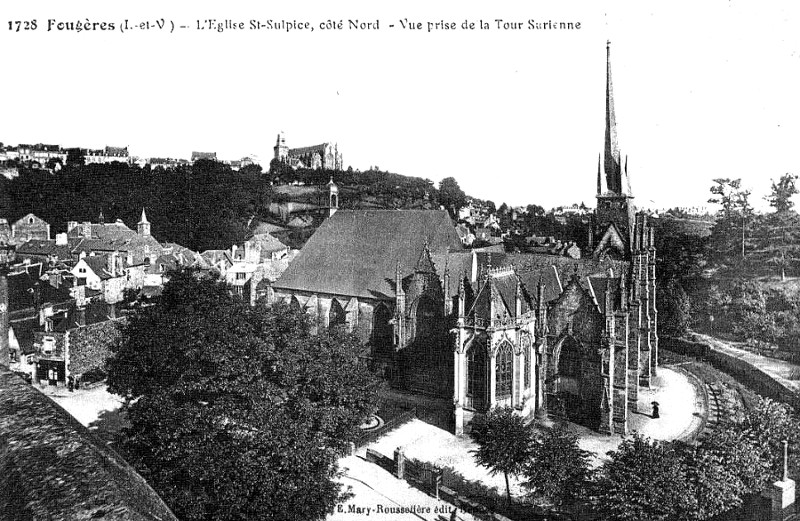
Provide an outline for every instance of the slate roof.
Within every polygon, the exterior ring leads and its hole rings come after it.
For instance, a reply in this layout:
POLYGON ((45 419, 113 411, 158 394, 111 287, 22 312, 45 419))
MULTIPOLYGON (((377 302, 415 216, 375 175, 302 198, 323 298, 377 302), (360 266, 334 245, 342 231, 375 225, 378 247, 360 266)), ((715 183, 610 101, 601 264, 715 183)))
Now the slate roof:
MULTIPOLYGON (((478 260, 479 274, 483 272, 487 266, 498 267, 513 265, 522 278, 526 272, 544 273, 548 270, 556 269, 560 280, 565 285, 573 274, 577 274, 583 285, 586 286, 586 278, 593 275, 605 275, 611 267, 616 275, 627 273, 628 265, 626 261, 605 260, 601 261, 591 258, 572 259, 568 257, 525 253, 508 253, 504 254, 477 252, 478 260)), ((532 289, 526 284, 531 294, 535 294, 535 285, 532 289)), ((531 278, 526 276, 523 280, 531 278)), ((545 276, 550 277, 547 273, 545 276)))
POLYGON ((161 499, 137 472, 116 453, 96 438, 57 404, 5 368, 0 368, 0 491, 0 518, 11 521, 42 519, 67 520, 96 519, 128 521, 173 521, 177 519, 161 499))
POLYGON ((402 276, 412 274, 426 242, 432 255, 463 250, 451 220, 445 210, 339 210, 321 225, 273 286, 277 289, 287 291, 305 291, 363 298, 393 299, 396 264, 400 261, 402 276))
POLYGON ((9 312, 12 313, 34 307, 34 299, 37 286, 41 303, 49 302, 55 304, 60 304, 72 300, 68 286, 63 284, 58 288, 53 287, 49 282, 39 280, 38 274, 30 274, 28 272, 12 273, 7 277, 9 292, 9 312))
MULTIPOLYGON (((120 220, 110 223, 91 223, 91 234, 93 238, 104 239, 110 241, 123 241, 131 238, 137 235, 137 232, 131 229, 120 220)), ((69 237, 82 237, 82 224, 80 224, 68 232, 69 237)))
POLYGON ((44 240, 32 239, 17 246, 16 250, 16 254, 20 256, 54 256, 60 260, 72 260, 71 248, 67 245, 56 245, 56 240, 44 240))
POLYGON ((108 263, 108 255, 95 255, 93 256, 87 256, 82 259, 97 276, 102 280, 106 280, 112 278, 112 275, 106 270, 108 263))
POLYGON ((278 239, 268 233, 254 234, 247 242, 253 247, 259 245, 261 249, 260 251, 261 261, 270 260, 273 252, 288 250, 288 247, 278 239))

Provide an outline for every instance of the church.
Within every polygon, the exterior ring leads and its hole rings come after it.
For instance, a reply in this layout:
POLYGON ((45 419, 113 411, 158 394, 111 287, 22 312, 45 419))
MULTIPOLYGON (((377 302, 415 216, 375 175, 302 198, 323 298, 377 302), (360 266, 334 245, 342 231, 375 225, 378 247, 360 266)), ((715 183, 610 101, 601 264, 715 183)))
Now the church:
POLYGON ((627 434, 629 413, 636 412, 639 388, 649 387, 658 365, 654 232, 646 214, 635 211, 627 166, 617 142, 609 44, 607 51, 605 139, 597 170, 597 206, 589 226, 589 250, 579 259, 561 255, 465 250, 446 211, 339 210, 322 224, 282 276, 272 285, 272 300, 282 300, 309 314, 315 327, 346 327, 370 347, 372 360, 396 389, 442 399, 452 410, 452 431, 461 435, 473 417, 497 406, 511 406, 523 417, 563 417, 601 432, 627 434))

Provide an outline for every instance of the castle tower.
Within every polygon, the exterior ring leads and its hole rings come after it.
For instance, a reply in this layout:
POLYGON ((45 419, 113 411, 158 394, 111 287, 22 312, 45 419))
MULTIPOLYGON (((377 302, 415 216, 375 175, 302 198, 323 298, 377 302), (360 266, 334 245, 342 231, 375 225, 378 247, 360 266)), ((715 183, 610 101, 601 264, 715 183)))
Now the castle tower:
POLYGON ((339 204, 339 195, 338 186, 334 182, 332 175, 328 184, 327 183, 328 191, 328 217, 330 217, 338 210, 339 204))
POLYGON ((150 236, 150 224, 147 218, 145 213, 145 209, 143 208, 140 220, 137 224, 137 231, 139 235, 146 236, 150 236))
POLYGON ((610 59, 610 41, 607 46, 606 116, 605 121, 605 141, 603 153, 598 161, 597 182, 597 207, 594 218, 594 238, 599 244, 593 244, 596 257, 608 251, 608 246, 614 246, 620 256, 630 260, 633 237, 635 212, 628 174, 627 157, 623 160, 617 140, 617 130, 610 59), (618 237, 609 244, 608 231, 613 227, 618 237))
POLYGON ((285 136, 283 132, 280 132, 277 136, 276 144, 274 148, 274 158, 282 162, 288 162, 288 148, 285 141, 285 136))

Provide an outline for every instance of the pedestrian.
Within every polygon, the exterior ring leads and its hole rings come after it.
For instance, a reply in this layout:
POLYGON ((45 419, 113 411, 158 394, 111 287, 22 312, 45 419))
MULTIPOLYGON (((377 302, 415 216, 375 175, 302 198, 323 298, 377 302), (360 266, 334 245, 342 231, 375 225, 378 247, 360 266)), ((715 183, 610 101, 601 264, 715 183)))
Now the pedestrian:
POLYGON ((655 418, 660 418, 659 409, 659 404, 657 401, 653 401, 652 404, 652 418, 657 419, 655 418))
POLYGON ((68 391, 73 392, 74 390, 74 379, 72 375, 71 374, 68 378, 68 391))
POLYGON ((457 521, 457 516, 456 518, 457 512, 457 507, 454 507, 451 513, 450 520, 451 521, 457 521))

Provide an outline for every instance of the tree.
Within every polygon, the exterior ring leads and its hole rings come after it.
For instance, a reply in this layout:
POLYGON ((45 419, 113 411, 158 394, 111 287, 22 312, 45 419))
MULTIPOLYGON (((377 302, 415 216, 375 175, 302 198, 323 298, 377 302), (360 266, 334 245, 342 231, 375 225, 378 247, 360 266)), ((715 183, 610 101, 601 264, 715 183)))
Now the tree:
POLYGON ((557 505, 571 505, 584 495, 590 476, 589 461, 591 453, 580 449, 577 442, 578 437, 569 431, 564 424, 558 424, 552 428, 543 430, 534 436, 530 458, 524 469, 524 474, 527 480, 523 484, 534 497, 546 499, 557 505))
POLYGON ((624 440, 616 451, 609 452, 609 460, 601 467, 598 479, 593 485, 592 496, 592 509, 601 519, 617 521, 659 521, 687 519, 696 508, 696 498, 687 478, 687 474, 680 451, 675 443, 654 441, 635 435, 624 440))
POLYGON ((671 279, 657 294, 657 305, 659 312, 659 335, 678 337, 684 336, 687 332, 690 324, 691 316, 691 303, 686 293, 680 283, 675 279, 671 279))
POLYGON ((453 216, 457 216, 459 209, 466 205, 466 195, 453 176, 442 179, 439 185, 439 199, 441 204, 450 211, 453 216))
POLYGON ((471 452, 479 464, 488 468, 492 475, 503 473, 505 478, 508 501, 511 502, 509 475, 517 475, 521 473, 530 456, 532 437, 531 428, 525 424, 524 419, 515 413, 511 407, 503 407, 490 410, 484 417, 479 417, 473 421, 472 430, 470 434, 472 439, 479 447, 471 452))
POLYGON ((761 449, 759 453, 763 461, 768 465, 769 475, 761 482, 764 487, 777 480, 782 478, 783 470, 783 440, 789 441, 790 467, 794 476, 800 462, 800 423, 789 405, 766 398, 759 397, 757 403, 747 411, 743 421, 733 426, 753 442, 754 446, 761 449))
POLYGON ((786 173, 776 182, 772 179, 771 194, 765 198, 775 210, 777 212, 785 212, 793 209, 794 203, 790 198, 799 192, 795 184, 799 176, 788 173, 786 173))
POLYGON ((684 450, 682 456, 686 472, 688 488, 692 490, 695 500, 693 508, 686 512, 686 519, 697 520, 704 520, 712 518, 716 515, 741 505, 742 501, 742 495, 748 491, 737 473, 737 468, 731 465, 731 461, 725 458, 725 453, 687 445, 680 447, 684 450))
POLYGON ((712 240, 716 250, 725 255, 731 256, 739 248, 743 260, 745 256, 746 234, 746 225, 753 213, 753 209, 749 202, 750 190, 744 190, 741 185, 741 179, 717 178, 710 190, 713 195, 707 202, 719 204, 722 208, 712 232, 712 240))
POLYGON ((250 519, 287 520, 323 519, 343 497, 336 479, 338 452, 355 436, 362 419, 375 411, 379 381, 359 360, 362 348, 356 339, 340 331, 327 331, 311 336, 307 316, 284 305, 251 307, 232 295, 223 282, 188 271, 174 272, 157 304, 132 317, 108 365, 109 389, 126 397, 126 408, 131 425, 122 448, 133 464, 183 520, 239 520, 250 519))

